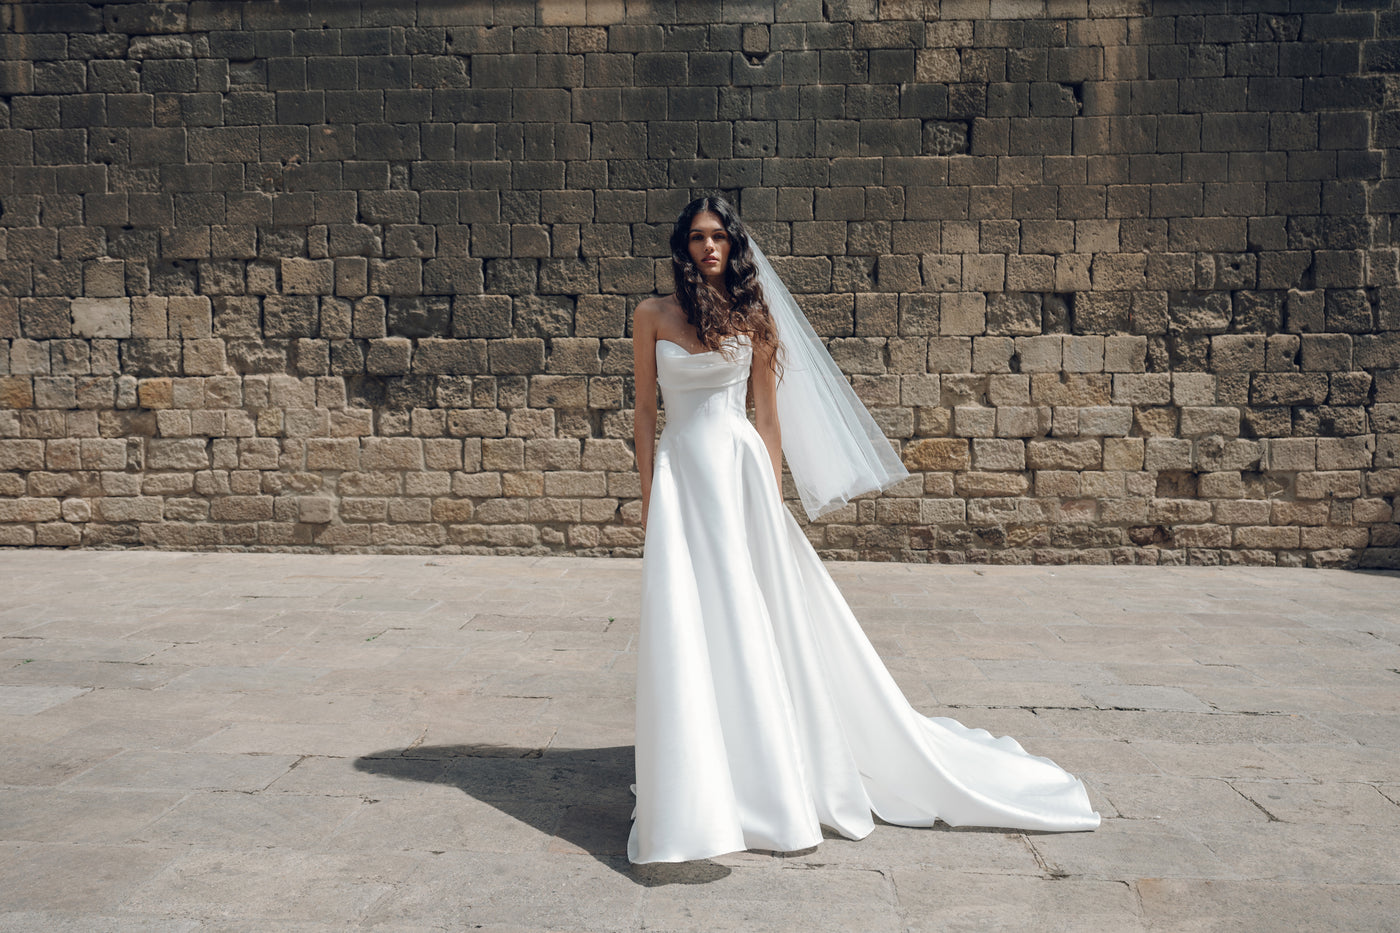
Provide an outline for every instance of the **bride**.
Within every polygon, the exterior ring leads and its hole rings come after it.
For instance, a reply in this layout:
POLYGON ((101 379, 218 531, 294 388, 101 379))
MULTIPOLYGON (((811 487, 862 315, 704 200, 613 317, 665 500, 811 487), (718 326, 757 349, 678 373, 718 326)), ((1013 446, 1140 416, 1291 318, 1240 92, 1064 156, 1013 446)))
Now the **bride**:
POLYGON ((634 314, 635 434, 645 535, 636 708, 636 803, 627 854, 632 862, 687 861, 745 849, 793 851, 818 845, 824 826, 848 838, 862 838, 874 829, 873 817, 908 826, 982 826, 1057 831, 1090 830, 1100 824, 1081 782, 1047 759, 1028 754, 1014 740, 915 712, 899 690, 783 500, 781 481, 784 453, 809 518, 838 508, 855 495, 891 485, 909 475, 728 203, 721 198, 700 198, 682 210, 671 236, 676 291, 640 302, 634 314), (658 443, 655 438, 659 384, 668 418, 658 443), (746 399, 751 396, 756 418, 748 421, 746 399))

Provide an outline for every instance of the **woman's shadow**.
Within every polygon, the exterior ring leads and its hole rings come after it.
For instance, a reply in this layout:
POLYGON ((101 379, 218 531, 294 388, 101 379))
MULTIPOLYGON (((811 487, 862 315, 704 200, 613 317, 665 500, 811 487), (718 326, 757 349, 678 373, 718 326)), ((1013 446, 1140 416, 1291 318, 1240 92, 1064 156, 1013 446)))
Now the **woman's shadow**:
POLYGON ((629 788, 634 778, 634 749, 630 746, 585 749, 521 748, 490 745, 455 745, 391 749, 368 754, 354 761, 357 770, 398 779, 448 784, 508 815, 596 858, 600 862, 645 886, 708 883, 728 876, 731 869, 708 860, 680 863, 631 864, 625 856, 634 800, 629 788))

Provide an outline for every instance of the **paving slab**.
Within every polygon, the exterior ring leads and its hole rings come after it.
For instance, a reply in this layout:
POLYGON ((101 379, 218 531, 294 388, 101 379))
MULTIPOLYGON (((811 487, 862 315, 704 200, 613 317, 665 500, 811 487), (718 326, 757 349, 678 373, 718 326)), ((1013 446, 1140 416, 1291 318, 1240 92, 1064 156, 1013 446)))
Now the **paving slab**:
POLYGON ((1106 820, 1096 833, 1065 835, 880 825, 861 842, 832 837, 799 854, 738 853, 690 864, 631 867, 627 862, 640 567, 638 560, 8 550, 0 561, 0 931, 98 931, 546 931, 1392 930, 1400 907, 1400 573, 1269 568, 992 567, 835 563, 828 566, 899 683, 919 710, 1008 735, 1079 774, 1106 820))

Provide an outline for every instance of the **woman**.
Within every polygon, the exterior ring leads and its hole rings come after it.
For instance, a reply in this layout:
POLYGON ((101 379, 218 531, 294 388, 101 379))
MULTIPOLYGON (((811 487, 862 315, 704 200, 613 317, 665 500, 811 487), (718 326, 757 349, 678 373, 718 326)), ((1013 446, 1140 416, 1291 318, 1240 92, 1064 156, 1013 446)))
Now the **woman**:
POLYGON ((628 850, 632 862, 693 860, 744 849, 792 851, 817 845, 824 825, 852 839, 873 830, 872 812, 889 822, 919 826, 944 823, 1044 830, 1084 830, 1099 825, 1081 783, 1048 760, 1027 755, 1014 741, 916 713, 900 693, 781 497, 781 467, 784 450, 809 516, 836 508, 852 495, 894 483, 906 475, 873 425, 728 203, 703 197, 684 208, 672 233, 675 294, 641 302, 633 318, 636 407, 635 436, 646 530, 637 693, 637 801, 628 850), (658 384, 667 408, 667 423, 659 443, 654 442, 658 384), (756 427, 746 416, 746 396, 752 394, 756 427))

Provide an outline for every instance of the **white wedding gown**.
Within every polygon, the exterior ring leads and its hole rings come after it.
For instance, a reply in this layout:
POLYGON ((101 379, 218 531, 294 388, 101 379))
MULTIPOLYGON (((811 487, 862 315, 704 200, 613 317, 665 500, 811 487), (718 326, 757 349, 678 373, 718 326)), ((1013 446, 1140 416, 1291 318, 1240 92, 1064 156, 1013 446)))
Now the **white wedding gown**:
POLYGON ((849 838, 862 838, 873 829, 872 811, 887 822, 915 826, 945 824, 1059 831, 1091 830, 1100 824, 1081 782, 1047 759, 1027 754, 1014 740, 963 726, 952 719, 923 717, 910 706, 874 650, 810 543, 779 497, 767 447, 745 414, 746 383, 753 354, 746 337, 729 338, 725 352, 690 353, 670 341, 657 341, 657 371, 667 417, 656 451, 643 566, 636 714, 636 803, 627 854, 632 862, 683 862, 746 849, 792 851, 817 845, 824 825, 849 838))

